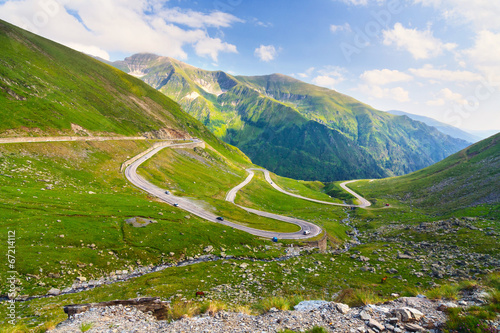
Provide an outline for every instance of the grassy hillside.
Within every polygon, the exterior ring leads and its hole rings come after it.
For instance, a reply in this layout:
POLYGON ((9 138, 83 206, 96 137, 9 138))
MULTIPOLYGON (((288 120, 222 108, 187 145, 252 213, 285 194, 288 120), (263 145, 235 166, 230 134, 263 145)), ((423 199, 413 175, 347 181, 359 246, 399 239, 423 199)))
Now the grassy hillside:
POLYGON ((276 173, 293 178, 328 181, 353 178, 380 178, 385 176, 405 174, 428 166, 465 147, 467 143, 447 136, 433 128, 404 117, 398 117, 376 110, 350 97, 329 89, 319 87, 279 74, 252 77, 232 76, 221 71, 205 71, 183 63, 174 59, 147 54, 137 54, 112 65, 138 76, 147 83, 180 103, 186 111, 201 121, 214 133, 225 141, 238 147, 257 163, 276 173))
POLYGON ((408 175, 369 182, 361 182, 351 186, 371 198, 390 198, 398 200, 416 207, 420 207, 433 212, 445 213, 460 209, 482 205, 490 205, 500 216, 500 133, 485 140, 479 142, 459 152, 432 166, 408 175))

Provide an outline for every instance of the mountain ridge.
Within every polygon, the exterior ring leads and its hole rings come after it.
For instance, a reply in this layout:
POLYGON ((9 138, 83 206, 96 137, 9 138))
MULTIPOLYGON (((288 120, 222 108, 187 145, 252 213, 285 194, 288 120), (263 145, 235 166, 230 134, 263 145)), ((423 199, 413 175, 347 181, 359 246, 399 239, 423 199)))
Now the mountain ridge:
POLYGON ((403 111, 397 110, 390 110, 386 112, 394 115, 403 116, 407 116, 414 120, 423 122, 429 126, 434 127, 443 133, 455 138, 461 139, 467 141, 471 143, 476 143, 482 139, 478 136, 455 127, 445 123, 443 123, 432 118, 414 114, 403 111))
POLYGON ((426 167, 467 146, 467 142, 454 139, 424 124, 409 119, 404 119, 375 109, 344 94, 325 88, 312 85, 279 73, 256 76, 234 76, 221 71, 206 71, 171 58, 142 53, 111 64, 128 72, 134 72, 140 66, 143 81, 175 100, 190 114, 202 122, 215 134, 226 142, 238 147, 257 163, 276 173, 289 177, 310 180, 317 179, 327 181, 354 178, 377 178, 404 174, 426 167), (337 146, 332 146, 332 137, 337 142, 337 146))

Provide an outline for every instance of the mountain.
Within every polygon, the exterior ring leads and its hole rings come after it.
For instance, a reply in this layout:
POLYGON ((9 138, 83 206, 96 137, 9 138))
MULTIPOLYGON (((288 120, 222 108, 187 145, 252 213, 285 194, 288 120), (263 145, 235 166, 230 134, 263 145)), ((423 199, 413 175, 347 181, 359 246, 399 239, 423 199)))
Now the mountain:
POLYGON ((151 138, 182 138, 195 135, 234 158, 249 164, 248 158, 237 149, 226 145, 214 136, 205 126, 182 110, 178 104, 141 81, 93 58, 26 31, 0 20, 0 100, 0 137, 63 135, 92 135, 145 136, 151 138))
POLYGON ((238 147, 256 163, 274 172, 291 178, 311 180, 316 179, 326 181, 356 178, 377 178, 408 173, 430 165, 467 146, 467 142, 452 138, 425 124, 403 117, 399 117, 377 110, 350 97, 332 90, 308 84, 281 74, 261 76, 235 76, 219 71, 207 71, 186 64, 174 59, 150 54, 138 54, 111 64, 137 77, 176 101, 190 114, 201 121, 212 131, 226 142, 238 147))
POLYGON ((394 115, 403 116, 407 116, 412 119, 418 121, 422 122, 437 129, 441 132, 450 136, 456 138, 472 143, 477 142, 484 138, 467 132, 455 127, 438 121, 432 118, 413 114, 402 111, 396 110, 391 110, 386 112, 394 115))
POLYGON ((369 193, 374 198, 392 198, 440 213, 448 213, 458 209, 483 205, 496 205, 497 215, 500 207, 500 133, 489 138, 479 142, 431 166, 404 176, 379 180, 364 184, 359 188, 365 194, 369 193))

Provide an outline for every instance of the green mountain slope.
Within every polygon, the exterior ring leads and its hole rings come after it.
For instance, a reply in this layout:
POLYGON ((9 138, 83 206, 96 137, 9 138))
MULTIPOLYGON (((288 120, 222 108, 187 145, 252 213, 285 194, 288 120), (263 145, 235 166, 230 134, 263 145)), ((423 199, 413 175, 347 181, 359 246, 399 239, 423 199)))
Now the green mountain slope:
POLYGON ((433 212, 444 213, 467 207, 471 207, 485 204, 500 207, 500 133, 489 138, 479 142, 429 167, 405 176, 362 183, 358 186, 354 184, 353 187, 374 198, 394 198, 418 207, 426 208, 433 212))
POLYGON ((18 136, 75 135, 109 135, 146 136, 150 138, 181 138, 189 136, 196 136, 202 138, 212 146, 231 158, 247 164, 249 160, 238 149, 228 146, 215 137, 205 126, 182 110, 178 104, 141 81, 93 58, 4 22, 0 20, 0 101, 0 137, 18 136))
POLYGON ((451 138, 422 123, 403 117, 398 117, 376 110, 350 97, 328 89, 319 87, 279 74, 252 77, 232 76, 221 71, 205 71, 170 58, 147 54, 138 54, 112 65, 136 76, 181 104, 186 111, 201 121, 221 139, 238 147, 256 162, 279 174, 290 177, 306 179, 318 179, 326 181, 351 178, 377 178, 393 175, 401 175, 426 167, 467 146, 467 142, 451 138))

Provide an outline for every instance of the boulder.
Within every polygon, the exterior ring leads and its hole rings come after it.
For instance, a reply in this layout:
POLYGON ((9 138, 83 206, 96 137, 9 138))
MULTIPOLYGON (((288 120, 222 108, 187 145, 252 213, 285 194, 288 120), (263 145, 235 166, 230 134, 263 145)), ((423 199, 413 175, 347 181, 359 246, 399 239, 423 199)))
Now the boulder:
POLYGON ((385 330, 385 326, 384 326, 380 323, 377 321, 373 319, 370 319, 367 324, 370 327, 375 329, 380 332, 385 330))
POLYGON ((403 307, 403 308, 396 309, 392 311, 392 314, 400 320, 400 321, 405 322, 409 322, 416 321, 422 318, 424 315, 423 313, 416 309, 407 307, 403 307))
POLYGON ((347 314, 350 310, 350 307, 348 305, 341 303, 334 303, 337 310, 339 312, 343 314, 347 314))
POLYGON ((47 293, 48 296, 57 296, 61 294, 61 290, 56 288, 51 288, 47 293))

